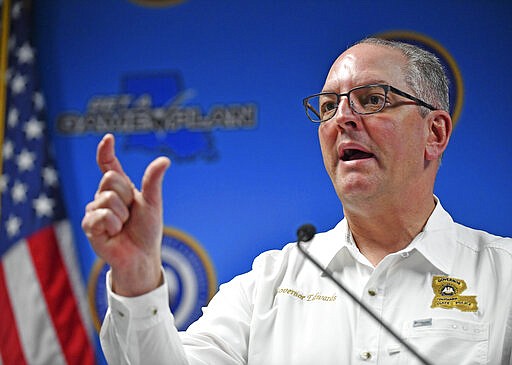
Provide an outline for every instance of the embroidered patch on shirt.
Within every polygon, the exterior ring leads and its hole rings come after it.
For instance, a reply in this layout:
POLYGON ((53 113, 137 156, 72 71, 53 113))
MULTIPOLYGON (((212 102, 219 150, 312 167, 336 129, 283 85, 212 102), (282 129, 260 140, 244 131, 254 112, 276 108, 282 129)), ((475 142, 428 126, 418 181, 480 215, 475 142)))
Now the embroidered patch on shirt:
POLYGON ((434 276, 432 282, 432 286, 434 293, 434 297, 432 303, 431 308, 439 308, 450 309, 454 308, 464 312, 476 312, 478 309, 478 305, 476 300, 476 296, 463 296, 459 294, 468 288, 464 280, 445 276, 434 276))

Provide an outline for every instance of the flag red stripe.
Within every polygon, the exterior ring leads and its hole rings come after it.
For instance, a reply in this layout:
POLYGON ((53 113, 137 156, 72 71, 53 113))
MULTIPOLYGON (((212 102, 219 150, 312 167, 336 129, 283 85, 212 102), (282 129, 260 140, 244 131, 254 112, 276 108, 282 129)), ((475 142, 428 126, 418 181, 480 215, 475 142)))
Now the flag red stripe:
POLYGON ((5 275, 3 267, 0 262, 0 345, 0 355, 2 364, 19 364, 21 365, 26 364, 26 361, 18 334, 16 323, 7 288, 5 279, 5 275))
POLYGON ((49 312, 53 322, 66 359, 68 364, 95 364, 94 352, 81 317, 80 317, 78 305, 59 249, 53 226, 49 226, 37 232, 28 238, 28 246, 34 263, 34 267, 38 277, 45 297, 49 312))

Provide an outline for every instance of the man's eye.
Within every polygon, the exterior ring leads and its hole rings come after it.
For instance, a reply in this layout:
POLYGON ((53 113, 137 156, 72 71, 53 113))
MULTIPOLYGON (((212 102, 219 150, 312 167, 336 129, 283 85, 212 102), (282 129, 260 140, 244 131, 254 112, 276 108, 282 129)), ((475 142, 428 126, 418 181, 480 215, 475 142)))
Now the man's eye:
POLYGON ((325 113, 336 109, 337 108, 337 104, 334 102, 326 102, 321 105, 321 112, 325 113))
POLYGON ((366 99, 364 103, 366 105, 381 105, 385 103, 385 98, 384 94, 370 94, 372 95, 367 95, 366 99))

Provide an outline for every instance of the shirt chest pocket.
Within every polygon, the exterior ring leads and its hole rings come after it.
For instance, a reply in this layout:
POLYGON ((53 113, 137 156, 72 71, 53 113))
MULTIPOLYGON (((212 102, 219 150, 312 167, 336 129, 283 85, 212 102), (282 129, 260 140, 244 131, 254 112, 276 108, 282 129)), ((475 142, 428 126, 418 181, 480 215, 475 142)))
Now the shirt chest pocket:
MULTIPOLYGON (((489 335, 489 324, 470 321, 466 321, 450 318, 434 318, 428 319, 417 320, 405 324, 403 331, 404 337, 410 344, 424 355, 429 360, 436 365, 449 364, 471 365, 486 364, 487 360, 489 335)), ((415 364, 419 363, 408 353, 402 351, 400 354, 400 360, 399 364, 415 364)))

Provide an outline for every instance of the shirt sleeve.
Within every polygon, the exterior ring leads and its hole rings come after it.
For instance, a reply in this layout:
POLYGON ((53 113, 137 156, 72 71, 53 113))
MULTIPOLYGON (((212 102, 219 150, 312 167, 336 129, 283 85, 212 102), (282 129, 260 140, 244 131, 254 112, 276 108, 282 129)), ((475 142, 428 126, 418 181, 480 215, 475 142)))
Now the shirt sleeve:
POLYGON ((220 290, 203 310, 203 316, 189 327, 186 332, 180 332, 176 329, 173 316, 169 308, 167 282, 153 291, 138 297, 125 297, 115 294, 111 288, 110 271, 106 276, 108 301, 109 305, 100 333, 101 346, 109 364, 175 364, 202 365, 210 364, 239 365, 247 363, 247 357, 252 311, 252 294, 254 287, 253 272, 236 277, 228 283, 221 285, 220 290))
POLYGON ((188 363, 178 332, 174 324, 174 319, 169 309, 167 282, 149 293, 136 297, 125 297, 115 294, 111 288, 110 271, 106 275, 108 300, 109 306, 100 333, 100 338, 102 349, 109 364, 176 364, 183 365, 188 363))
MULTIPOLYGON (((512 305, 510 308, 508 320, 507 333, 505 340, 505 344, 508 348, 508 365, 512 365, 512 305)), ((502 363, 506 363, 507 359, 505 358, 504 358, 502 363)))

